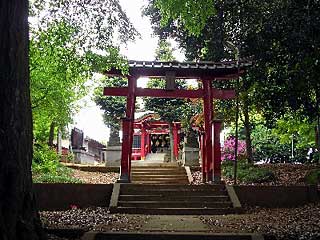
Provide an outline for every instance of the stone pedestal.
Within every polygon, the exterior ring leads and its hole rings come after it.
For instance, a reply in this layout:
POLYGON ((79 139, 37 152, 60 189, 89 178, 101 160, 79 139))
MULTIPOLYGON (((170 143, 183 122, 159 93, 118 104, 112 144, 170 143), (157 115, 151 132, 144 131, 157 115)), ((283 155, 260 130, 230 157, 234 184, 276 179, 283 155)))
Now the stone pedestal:
POLYGON ((109 146, 107 147, 106 148, 106 166, 109 167, 120 167, 121 159, 121 146, 109 146))
POLYGON ((183 148, 182 157, 182 161, 184 166, 200 166, 199 161, 199 148, 185 147, 183 148))

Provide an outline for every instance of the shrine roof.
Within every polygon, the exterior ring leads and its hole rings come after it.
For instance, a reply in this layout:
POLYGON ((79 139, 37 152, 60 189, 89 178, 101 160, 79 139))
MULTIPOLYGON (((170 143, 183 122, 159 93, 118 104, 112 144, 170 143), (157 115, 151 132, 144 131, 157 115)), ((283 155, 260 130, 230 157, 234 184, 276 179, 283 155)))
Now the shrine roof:
MULTIPOLYGON (((165 77, 167 72, 174 72, 177 79, 178 78, 192 78, 215 77, 222 77, 238 73, 238 67, 237 62, 232 61, 216 62, 209 62, 205 61, 201 62, 182 62, 174 61, 170 62, 154 61, 141 61, 129 60, 129 75, 133 76, 144 77, 165 77)), ((242 73, 247 67, 252 66, 252 61, 241 60, 239 63, 239 68, 242 73)), ((104 73, 107 75, 122 75, 118 69, 112 69, 104 73)))

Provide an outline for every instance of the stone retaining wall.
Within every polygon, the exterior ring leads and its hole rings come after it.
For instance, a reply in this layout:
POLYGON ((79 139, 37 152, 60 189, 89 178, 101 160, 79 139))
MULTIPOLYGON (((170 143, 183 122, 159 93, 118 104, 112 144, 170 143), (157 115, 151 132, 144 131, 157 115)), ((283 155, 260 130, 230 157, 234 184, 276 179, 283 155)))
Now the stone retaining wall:
POLYGON ((86 207, 94 206, 105 207, 109 206, 109 202, 112 194, 113 184, 34 184, 34 187, 38 205, 39 210, 65 210, 70 209, 71 204, 81 208, 86 207))
MULTIPOLYGON (((80 207, 87 207, 91 206, 108 207, 112 194, 113 184, 34 184, 35 191, 38 202, 39 210, 63 210, 70 209, 71 204, 80 207)), ((292 207, 302 205, 307 203, 319 201, 319 198, 316 186, 233 186, 234 189, 242 205, 258 206, 274 208, 279 207, 292 207)))
POLYGON ((316 186, 233 186, 238 197, 241 203, 242 204, 250 206, 258 206, 274 208, 277 207, 293 207, 305 204, 307 203, 319 201, 319 198, 316 186))

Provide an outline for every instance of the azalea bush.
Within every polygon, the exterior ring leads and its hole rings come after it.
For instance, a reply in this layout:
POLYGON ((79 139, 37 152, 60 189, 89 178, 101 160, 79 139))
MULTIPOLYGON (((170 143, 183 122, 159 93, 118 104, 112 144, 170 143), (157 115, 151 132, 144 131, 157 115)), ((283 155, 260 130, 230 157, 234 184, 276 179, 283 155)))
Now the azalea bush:
MULTIPOLYGON (((233 161, 235 160, 235 143, 236 139, 234 136, 230 136, 224 141, 224 145, 223 145, 221 157, 222 161, 228 160, 233 161)), ((238 159, 240 160, 247 159, 246 144, 244 140, 238 140, 238 159)))

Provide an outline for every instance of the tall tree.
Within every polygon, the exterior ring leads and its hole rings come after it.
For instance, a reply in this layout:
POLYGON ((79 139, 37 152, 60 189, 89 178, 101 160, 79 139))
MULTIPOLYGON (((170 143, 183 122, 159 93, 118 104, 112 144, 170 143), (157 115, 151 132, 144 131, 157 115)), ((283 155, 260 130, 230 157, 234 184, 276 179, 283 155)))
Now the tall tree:
POLYGON ((94 96, 94 100, 97 105, 104 111, 103 116, 104 123, 110 128, 110 135, 108 143, 108 146, 119 146, 120 142, 119 133, 121 125, 121 118, 125 116, 126 104, 126 97, 102 96, 103 91, 103 87, 127 87, 127 79, 122 78, 110 77, 112 78, 106 77, 101 78, 101 85, 95 89, 94 96))
POLYGON ((77 29, 69 25, 67 22, 62 21, 50 24, 47 29, 41 30, 33 30, 31 33, 30 50, 30 65, 31 97, 35 140, 43 142, 48 141, 51 146, 53 143, 54 133, 57 128, 63 129, 68 124, 72 121, 72 116, 76 109, 76 102, 87 93, 84 83, 92 76, 92 71, 90 62, 86 55, 78 52, 79 45, 75 37, 77 29))
POLYGON ((193 59, 214 60, 217 55, 212 47, 213 39, 219 37, 208 30, 214 28, 219 9, 223 11, 223 39, 233 42, 239 48, 241 57, 253 57, 255 64, 247 73, 242 80, 240 98, 242 103, 241 105, 248 136, 250 136, 250 109, 255 108, 263 112, 268 122, 272 124, 290 108, 295 111, 302 108, 305 115, 314 119, 319 113, 319 66, 318 62, 319 54, 319 22, 320 2, 315 0, 305 1, 296 1, 292 0, 284 1, 277 0, 269 1, 232 1, 208 0, 200 2, 215 6, 216 11, 204 9, 199 13, 203 16, 194 16, 199 14, 198 10, 194 8, 198 1, 180 0, 180 8, 175 8, 175 1, 169 0, 156 0, 150 2, 160 10, 160 14, 154 11, 149 14, 154 19, 163 17, 165 25, 160 26, 153 21, 155 28, 163 36, 172 36, 178 39, 180 46, 186 48, 187 56, 193 59), (196 21, 200 18, 207 20, 196 21), (189 14, 185 14, 187 8, 189 14), (220 4, 220 8, 216 7, 220 4))
POLYGON ((116 37, 122 42, 134 40, 138 33, 126 15, 118 1, 120 0, 102 0, 98 1, 94 0, 77 0, 79 1, 67 0, 60 1, 52 0, 33 0, 30 7, 31 15, 37 19, 38 28, 46 28, 53 22, 67 21, 71 25, 78 29, 75 37, 81 44, 82 49, 106 50, 109 46, 113 46, 114 41, 116 37))
POLYGON ((7 240, 14 240, 45 239, 42 231, 39 217, 36 208, 31 175, 32 147, 32 119, 29 86, 28 53, 28 0, 12 0, 0 2, 0 71, 0 96, 2 104, 0 106, 0 205, 0 239, 7 240))
POLYGON ((31 21, 32 25, 31 34, 30 56, 31 60, 31 89, 32 107, 34 119, 34 131, 36 139, 43 142, 48 140, 51 146, 55 131, 58 127, 63 128, 72 121, 73 115, 79 107, 76 101, 89 92, 89 84, 85 84, 92 76, 94 71, 100 72, 114 64, 120 59, 117 44, 133 40, 138 34, 119 4, 118 0, 110 1, 83 1, 59 1, 49 0, 41 1, 35 0, 30 3, 31 21), (97 50, 103 57, 96 54, 97 50), (117 35, 119 42, 115 41, 117 35))

